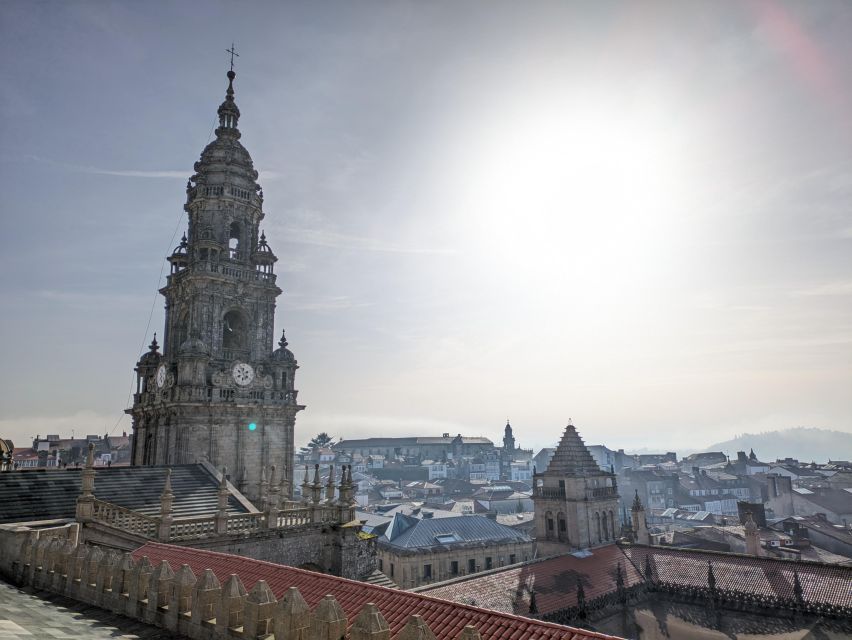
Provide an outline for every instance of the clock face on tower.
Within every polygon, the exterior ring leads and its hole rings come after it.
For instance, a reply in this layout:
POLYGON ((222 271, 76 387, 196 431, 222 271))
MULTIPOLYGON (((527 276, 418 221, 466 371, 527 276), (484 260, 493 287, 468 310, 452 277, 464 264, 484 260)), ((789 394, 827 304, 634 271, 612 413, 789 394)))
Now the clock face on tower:
POLYGON ((245 386, 251 383, 254 377, 254 371, 250 364, 244 363, 236 363, 232 369, 232 373, 235 383, 241 386, 245 386))
POLYGON ((160 365, 157 371, 156 376, 156 382, 158 387, 161 388, 164 386, 166 379, 167 371, 165 365, 160 365))

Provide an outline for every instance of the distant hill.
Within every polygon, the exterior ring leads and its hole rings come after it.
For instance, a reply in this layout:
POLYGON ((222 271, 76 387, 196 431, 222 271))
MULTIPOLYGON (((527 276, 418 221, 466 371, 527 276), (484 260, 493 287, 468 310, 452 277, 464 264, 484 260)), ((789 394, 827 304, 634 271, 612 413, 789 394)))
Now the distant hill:
POLYGON ((717 443, 701 449, 701 451, 722 451, 734 458, 738 450, 747 452, 753 448, 760 461, 771 462, 781 458, 791 457, 803 462, 826 462, 830 459, 835 460, 852 460, 852 433, 814 428, 795 428, 765 432, 757 434, 743 434, 733 439, 717 443))

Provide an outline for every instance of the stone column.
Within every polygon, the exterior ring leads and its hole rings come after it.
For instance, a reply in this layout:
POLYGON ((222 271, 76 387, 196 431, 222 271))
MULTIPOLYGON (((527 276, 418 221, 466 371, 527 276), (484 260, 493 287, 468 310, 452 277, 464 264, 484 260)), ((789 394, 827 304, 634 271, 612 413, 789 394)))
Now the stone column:
POLYGON ((259 487, 259 506, 262 511, 266 511, 268 506, 268 497, 269 483, 267 480, 266 471, 265 467, 261 466, 261 473, 259 487))
POLYGON ((344 611, 333 595, 328 594, 322 599, 317 606, 312 620, 311 631, 311 640, 339 640, 346 636, 347 620, 344 611))
POLYGON ((168 602, 168 611, 165 618, 166 628, 182 634, 181 623, 185 623, 186 615, 191 611, 192 596, 196 581, 196 577, 189 565, 183 564, 174 576, 173 584, 168 602))
POLYGON ((174 497, 171 486, 171 468, 167 468, 164 487, 160 497, 161 506, 160 517, 160 523, 158 529, 158 540, 162 542, 168 542, 170 535, 170 529, 173 522, 172 512, 174 497))
POLYGON ((222 476, 219 483, 217 498, 217 508, 215 524, 216 534, 223 535, 227 533, 227 515, 228 501, 230 494, 227 485, 227 467, 223 467, 222 472, 222 476))
POLYGON ((328 479, 326 485, 326 491, 325 500, 326 504, 333 507, 335 503, 334 499, 335 493, 334 466, 330 464, 329 469, 328 479))
POLYGON ((276 640, 307 640, 311 625, 311 613, 310 609, 300 593, 297 587, 290 587, 278 603, 274 623, 274 631, 276 640))
POLYGON ((288 470, 286 464, 282 468, 281 476, 278 493, 278 508, 280 509, 284 508, 284 503, 290 500, 290 487, 288 479, 288 470))
POLYGON ((390 627, 374 603, 367 603, 361 609, 353 622, 352 628, 350 631, 350 640, 391 640, 390 627))
POLYGON ((228 637, 229 629, 235 629, 243 626, 245 602, 247 594, 246 590, 239 577, 235 574, 231 575, 222 588, 221 595, 216 617, 217 635, 221 637, 228 637))
POLYGON ((315 464, 313 481, 311 485, 311 500, 314 505, 318 505, 320 502, 321 496, 320 469, 319 463, 315 464))
POLYGON ((310 488, 309 471, 309 465, 305 465, 305 472, 302 484, 301 483, 302 495, 302 502, 306 504, 310 504, 311 500, 310 488))
POLYGON ((272 464, 270 471, 269 481, 266 495, 264 512, 265 516, 264 519, 266 527, 270 529, 277 528, 278 512, 278 499, 277 494, 278 488, 275 482, 276 467, 272 464))
POLYGON ((145 621, 152 624, 157 623, 157 615, 160 609, 168 606, 174 585, 174 579, 175 575, 167 560, 163 559, 150 575, 148 584, 147 603, 147 607, 145 613, 145 621))
POLYGON ((115 578, 121 557, 121 552, 108 550, 104 555, 103 560, 97 570, 96 583, 96 602, 99 607, 107 609, 112 609, 115 592, 115 578))
POLYGON ((266 581, 261 579, 257 581, 245 601, 243 632, 244 638, 251 639, 268 638, 273 632, 275 610, 277 602, 266 581))
POLYGON ((153 569, 148 556, 143 556, 134 566, 128 587, 128 596, 126 614, 132 618, 142 618, 139 614, 142 601, 148 598, 148 582, 153 569))
POLYGON ((199 639, 204 638, 205 640, 211 636, 212 621, 216 617, 221 595, 221 588, 220 583, 211 569, 206 569, 204 573, 196 582, 192 593, 191 614, 191 623, 188 631, 191 638, 199 639))
POLYGON ((132 556, 128 551, 121 555, 113 582, 113 601, 112 612, 123 614, 127 611, 126 596, 129 592, 134 570, 134 562, 132 556))
POLYGON ((94 510, 94 497, 93 493, 94 485, 94 444, 89 442, 85 467, 81 475, 81 495, 77 498, 76 509, 76 518, 78 522, 85 522, 92 519, 94 510))

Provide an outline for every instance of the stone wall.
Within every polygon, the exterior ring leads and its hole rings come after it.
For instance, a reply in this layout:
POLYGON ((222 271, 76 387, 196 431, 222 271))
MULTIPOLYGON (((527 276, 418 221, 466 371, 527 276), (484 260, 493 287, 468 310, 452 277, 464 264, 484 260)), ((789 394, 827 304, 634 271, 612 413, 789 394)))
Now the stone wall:
POLYGON ((205 540, 181 543, 185 546, 244 556, 256 559, 299 567, 305 567, 352 579, 360 579, 370 574, 375 568, 375 543, 364 539, 355 528, 337 525, 319 524, 295 530, 267 530, 254 533, 250 536, 226 536, 205 540))
MULTIPOLYGON (((72 542, 72 527, 66 526, 60 535, 39 535, 34 531, 25 539, 17 555, 8 556, 15 583, 63 595, 193 639, 215 639, 340 640, 391 640, 390 626, 374 603, 365 604, 351 623, 333 595, 326 595, 312 611, 296 587, 291 587, 278 601, 265 580, 259 580, 249 593, 237 575, 233 575, 222 585, 210 569, 197 576, 186 564, 174 570, 166 560, 153 567, 146 556, 135 562, 130 554, 72 542)), ((421 640, 435 637, 421 616, 412 611, 405 625, 393 640, 421 640)), ((480 640, 480 634, 473 626, 467 626, 456 636, 457 640, 480 640)), ((0 536, 9 542, 12 536, 3 531, 0 536)))
POLYGON ((401 587, 407 589, 429 584, 491 569, 495 569, 519 562, 527 561, 533 557, 533 541, 523 542, 500 543, 471 545, 460 545, 453 547, 440 547, 404 552, 390 545, 379 544, 377 551, 379 570, 401 587), (432 574, 431 579, 425 576, 424 565, 430 565, 432 574), (453 562, 457 563, 456 572, 453 571, 453 562), (491 558, 491 567, 488 566, 487 558, 491 558), (473 562, 474 570, 470 570, 470 562, 473 562))

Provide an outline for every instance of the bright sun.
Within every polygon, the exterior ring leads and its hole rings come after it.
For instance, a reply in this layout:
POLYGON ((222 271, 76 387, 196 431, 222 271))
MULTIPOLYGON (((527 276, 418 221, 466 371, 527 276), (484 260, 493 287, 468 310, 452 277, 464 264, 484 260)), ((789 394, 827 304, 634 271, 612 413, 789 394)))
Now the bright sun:
POLYGON ((588 109, 584 111, 524 108, 486 120, 466 138, 470 144, 464 152, 464 183, 460 185, 463 225, 468 238, 483 259, 492 258, 515 277, 531 279, 540 284, 556 283, 557 288, 570 288, 572 296, 594 300, 607 295, 623 295, 623 288, 641 286, 644 278, 653 277, 664 265, 679 182, 675 155, 666 128, 652 119, 588 109))

